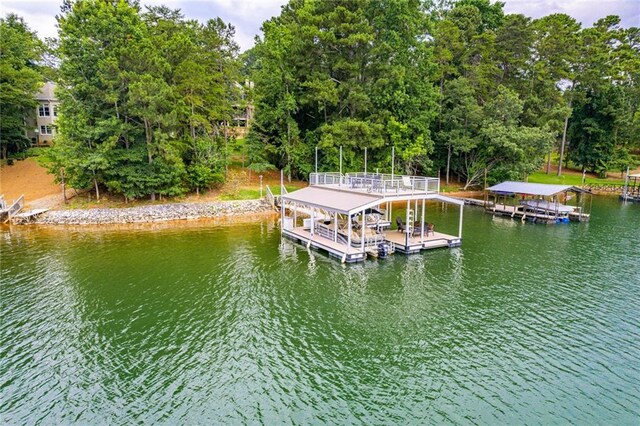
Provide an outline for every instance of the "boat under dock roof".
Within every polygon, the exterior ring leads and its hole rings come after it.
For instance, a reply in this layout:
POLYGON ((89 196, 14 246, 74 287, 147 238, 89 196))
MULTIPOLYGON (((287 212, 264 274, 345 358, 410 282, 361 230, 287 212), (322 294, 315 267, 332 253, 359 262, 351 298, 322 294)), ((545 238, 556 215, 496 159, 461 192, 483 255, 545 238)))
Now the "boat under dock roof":
POLYGON ((508 181, 487 188, 488 191, 503 194, 521 194, 537 196, 551 196, 569 191, 583 193, 588 192, 576 186, 568 185, 546 184, 522 182, 508 181))

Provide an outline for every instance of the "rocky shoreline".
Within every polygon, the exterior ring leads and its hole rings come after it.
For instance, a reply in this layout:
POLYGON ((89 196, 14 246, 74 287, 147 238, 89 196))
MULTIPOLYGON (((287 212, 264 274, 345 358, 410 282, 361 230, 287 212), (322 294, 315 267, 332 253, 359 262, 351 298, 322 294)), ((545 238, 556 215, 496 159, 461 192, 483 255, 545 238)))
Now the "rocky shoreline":
POLYGON ((239 201, 224 201, 205 203, 178 203, 121 208, 84 209, 68 210, 53 210, 40 215, 28 223, 51 225, 86 225, 109 224, 144 223, 178 220, 186 220, 206 218, 214 218, 236 216, 244 216, 267 213, 274 211, 270 205, 263 200, 243 200, 239 201))

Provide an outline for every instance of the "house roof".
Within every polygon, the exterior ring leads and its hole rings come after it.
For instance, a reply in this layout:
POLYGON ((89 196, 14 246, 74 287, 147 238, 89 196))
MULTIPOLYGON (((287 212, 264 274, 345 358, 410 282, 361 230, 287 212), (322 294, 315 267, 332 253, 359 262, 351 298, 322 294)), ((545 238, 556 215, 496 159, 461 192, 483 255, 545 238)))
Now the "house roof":
POLYGON ((44 84, 36 95, 36 99, 39 100, 57 100, 56 96, 54 92, 56 85, 56 84, 50 81, 48 81, 44 83, 44 84))
POLYGON ((571 185, 559 185, 545 184, 522 182, 506 181, 488 188, 486 189, 491 192, 506 194, 521 194, 543 196, 549 196, 568 191, 579 192, 586 192, 579 188, 571 185))
POLYGON ((382 197, 373 195, 363 194, 336 190, 315 186, 311 186, 294 192, 282 195, 282 199, 290 202, 294 202, 345 214, 351 214, 376 205, 381 202, 382 197))

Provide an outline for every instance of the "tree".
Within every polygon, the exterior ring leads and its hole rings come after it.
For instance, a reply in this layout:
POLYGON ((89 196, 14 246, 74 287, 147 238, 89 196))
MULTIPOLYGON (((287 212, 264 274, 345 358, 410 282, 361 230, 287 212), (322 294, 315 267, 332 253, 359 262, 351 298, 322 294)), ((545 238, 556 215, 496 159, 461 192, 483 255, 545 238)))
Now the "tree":
POLYGON ((253 50, 256 105, 256 120, 250 140, 255 147, 262 146, 266 159, 283 168, 289 176, 305 177, 310 170, 315 146, 322 147, 321 167, 337 168, 339 147, 344 147, 342 159, 346 169, 360 169, 363 165, 363 148, 367 147, 372 167, 390 168, 390 145, 396 145, 402 168, 408 172, 431 167, 428 155, 433 149, 430 126, 436 115, 436 95, 432 82, 435 71, 431 47, 424 41, 428 31, 428 17, 418 1, 405 2, 358 0, 338 4, 316 1, 303 2, 293 1, 283 8, 281 15, 263 24, 263 36, 253 50))
POLYGON ((44 45, 28 27, 21 18, 14 14, 10 14, 5 18, 0 19, 0 155, 6 159, 11 154, 25 150, 31 144, 25 134, 25 118, 32 115, 37 105, 35 96, 43 80, 38 64, 44 51, 44 45))
POLYGON ((198 191, 220 181, 220 171, 225 165, 226 157, 221 147, 227 138, 226 125, 230 120, 237 97, 237 67, 235 63, 238 48, 233 39, 234 28, 216 18, 204 24, 185 20, 180 12, 163 6, 147 8, 143 13, 137 4, 122 0, 107 2, 96 0, 85 0, 66 4, 59 19, 60 37, 59 45, 62 111, 60 119, 60 136, 52 151, 52 167, 64 167, 69 180, 83 188, 92 185, 98 197, 101 186, 128 199, 134 198, 179 195, 190 189, 198 191))

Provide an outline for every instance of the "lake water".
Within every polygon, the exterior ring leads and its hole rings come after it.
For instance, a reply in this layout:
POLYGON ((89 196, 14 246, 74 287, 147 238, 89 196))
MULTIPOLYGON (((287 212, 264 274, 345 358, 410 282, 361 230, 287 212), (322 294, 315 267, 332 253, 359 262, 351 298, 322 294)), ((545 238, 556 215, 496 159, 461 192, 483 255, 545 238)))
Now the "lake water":
MULTIPOLYGON (((639 424, 640 412, 640 205, 624 205, 613 198, 595 198, 591 223, 544 226, 492 217, 473 207, 465 208, 463 246, 347 265, 282 239, 274 220, 234 225, 195 224, 121 229, 4 228, 1 236, 0 419, 4 424, 217 424, 413 424, 436 423, 475 424, 639 424)), ((457 208, 448 212, 433 204, 428 211, 440 231, 456 232, 457 208)))

